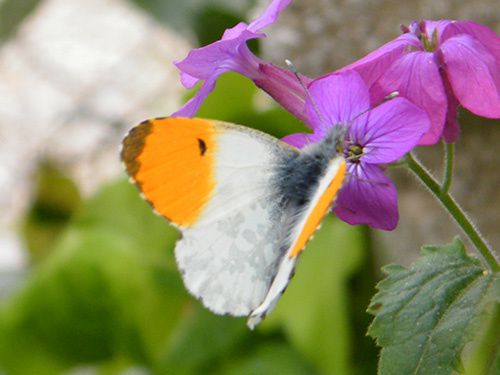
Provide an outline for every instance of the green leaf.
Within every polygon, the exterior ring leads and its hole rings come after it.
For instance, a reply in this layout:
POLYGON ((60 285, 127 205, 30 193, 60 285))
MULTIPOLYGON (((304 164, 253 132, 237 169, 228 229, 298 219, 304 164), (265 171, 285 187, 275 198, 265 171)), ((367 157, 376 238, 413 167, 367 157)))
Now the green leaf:
POLYGON ((452 244, 441 247, 428 246, 423 248, 423 256, 408 269, 398 266, 385 267, 384 270, 389 276, 378 285, 379 292, 374 296, 369 310, 375 318, 368 332, 382 348, 379 369, 380 375, 399 374, 452 374, 460 365, 460 357, 465 344, 474 338, 474 334, 486 311, 494 302, 500 300, 500 276, 484 270, 478 260, 467 256, 462 242, 457 237, 452 244))

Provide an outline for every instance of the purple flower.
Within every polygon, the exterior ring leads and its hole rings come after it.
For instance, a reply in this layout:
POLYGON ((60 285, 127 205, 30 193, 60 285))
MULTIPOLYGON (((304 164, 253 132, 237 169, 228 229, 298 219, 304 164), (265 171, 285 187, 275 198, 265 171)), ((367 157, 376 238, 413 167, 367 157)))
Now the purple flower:
POLYGON ((372 227, 387 230, 393 230, 398 223, 397 193, 394 185, 385 174, 380 166, 397 160, 416 146, 429 127, 429 119, 425 112, 404 98, 395 98, 369 110, 370 102, 369 91, 359 74, 354 71, 348 71, 330 75, 313 81, 309 86, 310 94, 316 105, 306 100, 306 111, 314 130, 313 134, 294 134, 284 138, 290 144, 301 147, 310 142, 316 142, 324 137, 332 126, 341 124, 347 127, 344 152, 347 162, 347 179, 339 193, 334 211, 338 217, 350 224, 366 224, 372 227))
POLYGON ((471 22, 443 20, 414 22, 408 27, 403 27, 404 34, 361 59, 338 71, 354 69, 361 75, 369 87, 372 101, 376 101, 390 93, 397 90, 400 94, 427 111, 431 121, 431 128, 420 140, 419 144, 428 145, 436 143, 442 135, 447 142, 454 142, 459 134, 457 119, 457 109, 459 104, 478 115, 490 118, 500 118, 500 39, 493 31, 482 25, 471 22))
MULTIPOLYGON (((214 89, 218 76, 229 71, 237 72, 253 80, 257 86, 266 91, 288 110, 298 118, 303 119, 304 112, 305 96, 303 90, 293 74, 288 70, 277 67, 260 59, 251 52, 246 43, 249 39, 262 38, 266 36, 259 31, 274 23, 282 11, 290 4, 292 0, 273 0, 261 16, 248 24, 242 22, 231 28, 226 30, 220 40, 206 46, 191 50, 185 59, 175 64, 181 72, 181 82, 187 88, 191 88, 201 80, 203 83, 197 94, 178 111, 172 115, 190 117, 195 115, 207 95, 214 89)), ((311 81, 304 77, 305 82, 311 81)))

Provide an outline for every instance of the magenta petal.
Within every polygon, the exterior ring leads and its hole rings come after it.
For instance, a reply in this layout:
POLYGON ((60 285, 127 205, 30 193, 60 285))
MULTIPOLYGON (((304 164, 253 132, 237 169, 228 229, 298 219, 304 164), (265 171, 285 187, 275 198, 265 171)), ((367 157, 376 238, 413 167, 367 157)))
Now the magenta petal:
POLYGON ((292 0, 273 0, 272 2, 266 9, 262 15, 250 23, 247 29, 254 31, 258 31, 276 22, 276 21, 280 14, 285 8, 289 6, 292 0))
POLYGON ((449 39, 441 46, 441 51, 446 67, 446 72, 454 93, 458 100, 465 108, 478 115, 491 118, 500 118, 500 61, 495 61, 495 57, 479 42, 475 39, 468 35, 463 34, 449 39))
MULTIPOLYGON (((396 60, 409 51, 418 50, 422 49, 421 44, 417 37, 413 34, 407 33, 400 36, 394 40, 387 43, 371 53, 349 65, 338 70, 337 73, 353 69, 357 71, 362 77, 368 87, 371 88, 374 83, 383 75, 396 60)), ((381 98, 376 98, 377 100, 381 98)))
POLYGON ((214 76, 204 82, 198 91, 193 98, 188 101, 177 111, 172 114, 171 117, 193 117, 197 112, 204 100, 213 90, 215 88, 216 80, 218 76, 214 76))
POLYGON ((500 38, 494 31, 483 25, 474 22, 466 21, 451 21, 445 29, 442 35, 442 40, 445 41, 450 38, 462 34, 467 34, 478 40, 480 42, 494 55, 496 60, 500 62, 500 38))
POLYGON ((309 86, 311 96, 315 103, 311 103, 310 99, 306 97, 306 111, 315 132, 325 133, 325 131, 334 125, 341 123, 348 124, 358 115, 369 108, 370 102, 368 90, 360 75, 355 71, 351 70, 326 76, 313 81, 309 86), (319 110, 319 116, 316 110, 319 110))
POLYGON ((401 56, 381 78, 375 85, 382 95, 386 95, 394 91, 399 91, 401 97, 405 97, 418 106, 426 111, 431 121, 431 126, 429 130, 421 139, 419 145, 430 145, 438 142, 442 134, 444 126, 447 107, 447 100, 444 88, 437 64, 432 53, 424 52, 413 52, 401 56))
POLYGON ((191 50, 186 58, 181 61, 175 63, 178 69, 192 77, 202 80, 206 80, 222 68, 226 71, 232 70, 247 75, 251 78, 257 74, 257 70, 260 60, 255 56, 247 51, 246 41, 255 38, 263 37, 263 34, 257 34, 245 30, 236 38, 232 39, 220 40, 203 47, 191 50))
MULTIPOLYGON (((300 120, 307 126, 311 128, 305 109, 305 91, 295 76, 290 70, 281 68, 272 64, 265 63, 261 63, 259 67, 259 77, 254 80, 255 84, 269 94, 275 100, 289 112, 300 120)), ((301 78, 305 85, 312 81, 310 78, 301 75, 301 78)))
POLYGON ((398 221, 397 198, 397 193, 394 185, 378 166, 370 164, 351 164, 348 169, 349 175, 337 198, 334 210, 335 214, 341 219, 346 222, 353 225, 358 224, 365 224, 375 228, 386 230, 393 230, 396 226, 398 221))
POLYGON ((241 22, 231 28, 225 30, 220 40, 225 40, 234 39, 240 37, 242 33, 246 30, 247 30, 248 26, 245 22, 241 22))
POLYGON ((429 119, 425 111, 403 98, 396 98, 375 108, 363 116, 353 124, 350 133, 354 135, 351 140, 355 143, 363 146, 363 153, 362 160, 367 163, 380 164, 390 163, 396 161, 416 146, 424 134, 428 131, 430 124, 429 119))
POLYGON ((185 88, 189 89, 194 87, 199 81, 199 79, 188 74, 183 72, 181 72, 180 75, 180 79, 181 83, 185 88))
POLYGON ((433 34, 436 29, 437 33, 438 40, 441 40, 444 30, 454 21, 448 20, 436 20, 438 21, 430 20, 425 20, 424 22, 423 20, 425 30, 425 34, 431 39, 433 34))

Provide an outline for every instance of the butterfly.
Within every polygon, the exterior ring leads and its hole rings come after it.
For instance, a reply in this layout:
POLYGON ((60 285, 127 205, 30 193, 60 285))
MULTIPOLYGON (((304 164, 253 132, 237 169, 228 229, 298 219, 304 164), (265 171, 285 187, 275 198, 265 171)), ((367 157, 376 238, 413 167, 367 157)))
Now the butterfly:
POLYGON ((229 314, 235 316, 248 316, 247 325, 252 329, 273 309, 290 281, 299 255, 331 207, 344 179, 346 164, 340 150, 345 129, 340 126, 333 127, 322 141, 309 144, 299 150, 265 133, 242 126, 214 120, 170 117, 146 120, 131 129, 122 142, 121 158, 127 173, 156 213, 166 218, 181 231, 182 236, 175 245, 175 257, 186 288, 209 309, 217 314, 229 314))

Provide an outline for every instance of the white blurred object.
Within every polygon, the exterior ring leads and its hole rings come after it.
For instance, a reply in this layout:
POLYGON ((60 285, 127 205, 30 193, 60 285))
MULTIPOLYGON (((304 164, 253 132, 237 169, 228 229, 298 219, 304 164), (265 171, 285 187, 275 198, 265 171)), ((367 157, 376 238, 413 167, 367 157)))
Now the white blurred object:
POLYGON ((88 195, 104 182, 118 175, 121 171, 118 155, 120 140, 126 129, 145 118, 168 115, 179 107, 183 90, 178 79, 178 74, 171 62, 185 56, 190 46, 175 33, 169 31, 126 1, 118 0, 45 0, 25 22, 17 34, 0 49, 0 213, 0 272, 6 268, 20 268, 24 262, 20 242, 14 234, 15 226, 30 201, 32 172, 41 158, 47 158, 61 165, 74 178, 84 195, 88 195))

